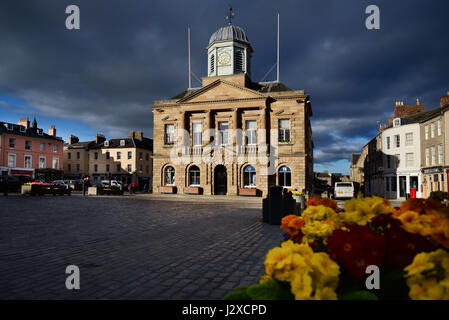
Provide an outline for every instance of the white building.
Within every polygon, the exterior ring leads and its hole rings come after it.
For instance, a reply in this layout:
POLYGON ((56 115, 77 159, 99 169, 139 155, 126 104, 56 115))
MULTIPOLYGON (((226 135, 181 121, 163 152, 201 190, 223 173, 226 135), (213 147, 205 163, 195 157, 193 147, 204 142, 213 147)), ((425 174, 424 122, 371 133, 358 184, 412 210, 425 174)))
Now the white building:
POLYGON ((420 186, 422 185, 421 166, 420 127, 419 122, 405 118, 394 118, 392 126, 381 131, 381 149, 383 157, 383 167, 381 168, 380 183, 382 183, 381 189, 384 197, 391 199, 405 199, 407 194, 410 194, 411 187, 415 189, 417 198, 422 197, 422 191, 420 186))

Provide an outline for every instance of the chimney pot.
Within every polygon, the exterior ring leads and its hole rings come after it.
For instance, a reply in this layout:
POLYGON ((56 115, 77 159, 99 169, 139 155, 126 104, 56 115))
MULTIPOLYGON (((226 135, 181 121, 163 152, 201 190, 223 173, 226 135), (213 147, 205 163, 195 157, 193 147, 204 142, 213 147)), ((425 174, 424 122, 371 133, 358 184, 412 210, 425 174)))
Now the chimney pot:
POLYGON ((54 125, 51 125, 49 129, 48 134, 51 136, 56 137, 56 129, 54 125))

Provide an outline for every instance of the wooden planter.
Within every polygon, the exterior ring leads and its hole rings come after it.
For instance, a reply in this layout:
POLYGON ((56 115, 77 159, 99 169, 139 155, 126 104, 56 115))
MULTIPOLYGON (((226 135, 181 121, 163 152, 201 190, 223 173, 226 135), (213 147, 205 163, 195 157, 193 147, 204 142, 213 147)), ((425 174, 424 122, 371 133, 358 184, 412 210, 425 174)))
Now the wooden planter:
POLYGON ((159 193, 170 194, 176 194, 177 192, 177 187, 175 186, 160 186, 159 189, 159 193))
POLYGON ((258 189, 254 188, 239 188, 239 195, 242 196, 259 196, 260 193, 258 189))
POLYGON ((190 186, 186 187, 184 187, 183 192, 186 194, 194 194, 199 195, 203 193, 203 191, 202 187, 190 186))

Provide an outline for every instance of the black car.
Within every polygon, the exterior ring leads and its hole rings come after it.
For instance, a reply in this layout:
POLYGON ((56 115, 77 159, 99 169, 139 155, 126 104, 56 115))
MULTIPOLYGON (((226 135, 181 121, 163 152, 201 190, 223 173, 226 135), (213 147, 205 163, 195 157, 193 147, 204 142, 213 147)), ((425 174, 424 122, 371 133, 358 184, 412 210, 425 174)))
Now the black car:
POLYGON ((0 176, 0 192, 4 193, 7 192, 20 192, 22 183, 19 178, 18 178, 14 176, 0 176))

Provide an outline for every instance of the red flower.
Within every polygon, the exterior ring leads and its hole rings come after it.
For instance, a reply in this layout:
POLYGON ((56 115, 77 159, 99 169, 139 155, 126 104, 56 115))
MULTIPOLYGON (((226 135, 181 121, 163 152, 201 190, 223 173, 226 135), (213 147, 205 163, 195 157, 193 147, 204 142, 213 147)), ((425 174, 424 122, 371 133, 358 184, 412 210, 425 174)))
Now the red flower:
POLYGON ((332 258, 349 270, 352 275, 359 278, 365 276, 366 267, 369 265, 374 265, 381 267, 383 264, 385 256, 386 244, 385 237, 372 231, 368 226, 347 225, 346 228, 350 230, 347 231, 340 229, 334 231, 331 237, 328 238, 327 250, 332 258))
POLYGON ((387 261, 394 266, 402 269, 411 263, 416 255, 421 252, 429 252, 435 250, 435 246, 430 241, 418 234, 412 234, 400 228, 394 228, 387 230, 385 234, 387 239, 387 261))

